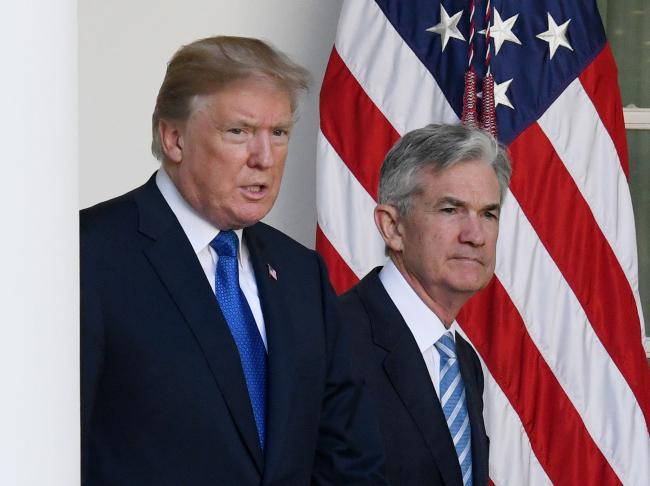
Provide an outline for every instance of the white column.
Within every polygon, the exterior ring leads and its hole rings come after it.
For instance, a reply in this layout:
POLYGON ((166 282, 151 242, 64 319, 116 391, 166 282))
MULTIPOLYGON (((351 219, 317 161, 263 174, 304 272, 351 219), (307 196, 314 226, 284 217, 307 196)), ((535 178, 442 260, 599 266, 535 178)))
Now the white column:
POLYGON ((73 486, 79 483, 78 241, 77 14, 76 0, 24 0, 4 2, 0 19, 0 483, 9 486, 73 486))

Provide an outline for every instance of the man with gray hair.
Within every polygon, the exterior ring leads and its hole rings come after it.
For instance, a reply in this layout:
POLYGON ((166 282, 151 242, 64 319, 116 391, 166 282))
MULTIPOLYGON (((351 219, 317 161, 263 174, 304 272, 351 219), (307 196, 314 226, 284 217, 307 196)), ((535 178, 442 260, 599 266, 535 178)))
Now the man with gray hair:
POLYGON ((385 243, 389 261, 383 268, 374 269, 356 286, 341 298, 343 313, 353 334, 353 351, 357 366, 365 377, 378 413, 386 454, 386 476, 390 483, 402 486, 439 485, 486 485, 488 478, 488 442, 482 416, 483 376, 479 360, 473 348, 457 333, 455 319, 463 304, 476 292, 487 285, 493 274, 501 203, 509 182, 511 170, 507 154, 491 135, 459 125, 430 125, 405 134, 388 153, 381 168, 378 204, 374 213, 376 225, 385 243))
POLYGON ((183 46, 170 60, 153 112, 153 153, 163 164, 147 183, 125 195, 81 211, 81 384, 82 484, 87 485, 191 485, 331 485, 384 484, 378 470, 382 460, 380 437, 368 412, 361 378, 351 371, 347 337, 335 309, 336 301, 320 257, 283 234, 259 221, 269 212, 278 194, 299 94, 308 86, 307 72, 261 40, 234 37, 212 37, 183 46))

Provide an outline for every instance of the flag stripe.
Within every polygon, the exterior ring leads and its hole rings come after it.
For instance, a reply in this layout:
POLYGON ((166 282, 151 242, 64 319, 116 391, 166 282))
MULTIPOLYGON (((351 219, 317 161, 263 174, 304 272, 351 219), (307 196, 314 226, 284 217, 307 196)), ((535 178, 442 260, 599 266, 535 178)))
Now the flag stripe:
POLYGON ((400 136, 386 120, 384 116, 368 98, 363 90, 341 59, 333 48, 321 90, 321 131, 357 179, 372 198, 377 199, 379 169, 386 152, 385 147, 391 147, 400 136), (359 135, 350 138, 351 132, 359 135))
MULTIPOLYGON (((488 369, 479 352, 484 378, 484 396, 491 398, 484 403, 484 418, 490 441, 490 475, 492 484, 501 485, 513 485, 524 484, 528 486, 546 486, 552 484, 532 450, 530 442, 519 416, 497 382, 488 369)), ((471 343, 470 337, 458 326, 457 331, 471 343)))
POLYGON ((319 163, 317 169, 317 201, 318 223, 322 232, 357 277, 361 278, 371 269, 385 260, 384 244, 374 224, 374 214, 375 202, 351 172, 322 134, 320 132, 318 141, 319 145, 319 163))
POLYGON ((616 64, 608 42, 595 59, 583 72, 579 77, 581 84, 591 100, 599 115, 601 121, 605 126, 610 137, 616 147, 617 154, 623 170, 627 178, 629 178, 629 168, 627 144, 621 99, 619 95, 616 64))
POLYGON ((617 484, 618 480, 614 472, 583 426, 581 419, 552 372, 527 333, 524 323, 499 280, 495 277, 488 287, 474 296, 463 308, 457 320, 484 360, 488 368, 517 412, 527 433, 536 456, 553 484, 617 484), (499 327, 499 332, 489 332, 496 323, 499 327), (568 456, 574 460, 567 461, 568 456))
POLYGON ((633 210, 627 180, 617 156, 616 149, 599 116, 580 82, 576 78, 539 119, 538 123, 549 140, 559 158, 564 164, 589 207, 601 231, 606 238, 627 278, 632 291, 638 294, 638 283, 636 274, 637 262, 633 210))
POLYGON ((326 262, 330 276, 330 280, 337 294, 339 295, 346 291, 358 282, 359 280, 346 263, 340 256, 336 250, 325 236, 317 224, 316 243, 316 249, 326 262))
POLYGON ((594 331, 581 305, 510 192, 502 206, 502 220, 510 223, 501 225, 497 249, 497 264, 495 273, 524 321, 528 333, 541 355, 553 371, 568 398, 579 413, 589 434, 606 457, 619 477, 624 480, 634 475, 650 474, 650 464, 633 466, 635 453, 650 455, 650 443, 640 434, 628 427, 631 422, 637 430, 645 429, 645 420, 635 396, 594 331), (596 376, 598 380, 586 380, 585 376, 596 376), (518 272, 517 268, 527 268, 530 272, 518 272), (626 415, 612 412, 626 409, 626 415), (619 432, 615 435, 611 434, 612 427, 619 432))
POLYGON ((431 74, 407 45, 373 0, 356 0, 343 3, 336 41, 336 47, 342 59, 362 87, 365 93, 386 117, 397 132, 402 133, 435 121, 439 123, 454 123, 458 121, 458 117, 447 101, 444 94, 431 74))
POLYGON ((538 125, 532 124, 510 146, 513 165, 513 175, 510 188, 524 212, 583 307, 594 330, 628 383, 639 403, 647 422, 650 384, 648 380, 647 364, 638 362, 644 358, 635 348, 641 346, 638 314, 630 309, 636 310, 636 303, 628 282, 607 242, 594 221, 591 212, 564 166, 538 125), (528 149, 531 145, 535 147, 535 163, 528 163, 528 149), (595 264, 599 265, 597 278, 590 277, 595 264), (589 242, 576 246, 575 242, 589 242))

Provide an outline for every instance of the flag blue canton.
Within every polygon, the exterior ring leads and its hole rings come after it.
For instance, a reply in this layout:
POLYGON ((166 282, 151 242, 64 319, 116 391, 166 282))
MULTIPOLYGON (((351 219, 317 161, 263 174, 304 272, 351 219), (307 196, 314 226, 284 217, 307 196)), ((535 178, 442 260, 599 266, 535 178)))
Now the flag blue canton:
MULTIPOLYGON (((500 141, 508 144, 540 116, 549 106, 598 54, 606 42, 605 34, 595 1, 560 2, 547 0, 527 0, 516 2, 497 1, 490 3, 504 21, 518 14, 511 31, 522 44, 506 41, 502 45, 497 55, 492 48, 491 70, 497 84, 512 80, 505 94, 515 109, 499 104, 496 109, 500 141), (558 27, 569 20, 566 36, 572 50, 560 45, 550 60, 549 43, 536 36, 549 29, 549 13, 558 27)), ((375 0, 397 31, 434 77, 459 118, 462 113, 463 79, 468 63, 470 0, 435 2, 428 0, 397 1, 393 0, 375 0), (457 26, 465 40, 450 38, 443 52, 441 35, 427 30, 441 21, 440 3, 450 16, 463 11, 457 26)), ((478 33, 485 28, 485 1, 477 1, 474 17, 475 29, 473 66, 480 79, 485 75, 485 35, 478 33)))

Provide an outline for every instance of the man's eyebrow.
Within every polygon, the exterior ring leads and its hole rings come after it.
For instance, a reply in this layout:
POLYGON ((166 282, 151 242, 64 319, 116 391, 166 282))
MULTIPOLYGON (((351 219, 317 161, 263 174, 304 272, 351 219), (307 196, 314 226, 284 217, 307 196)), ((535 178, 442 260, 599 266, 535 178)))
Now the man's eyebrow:
POLYGON ((435 200, 434 206, 447 205, 451 205, 457 207, 461 207, 466 205, 467 204, 463 201, 459 199, 449 196, 439 198, 436 202, 435 200))
POLYGON ((293 126, 294 125, 293 120, 289 120, 291 121, 283 121, 278 123, 274 125, 274 128, 279 129, 281 129, 290 130, 293 126))
MULTIPOLYGON (((244 117, 237 117, 227 121, 212 119, 213 124, 219 127, 234 126, 238 126, 243 127, 249 129, 258 129, 262 124, 250 118, 244 117)), ((294 126, 293 120, 283 120, 271 126, 272 129, 290 130, 294 126)))
MULTIPOLYGON (((445 196, 438 199, 435 203, 430 206, 437 207, 445 205, 449 205, 455 207, 464 207, 468 204, 464 201, 451 196, 445 196)), ((485 206, 480 209, 483 211, 500 211, 501 207, 500 203, 493 203, 485 206)))
POLYGON ((225 119, 214 116, 211 116, 211 120, 215 126, 229 127, 230 126, 239 126, 247 128, 256 128, 259 124, 257 123, 251 118, 244 116, 236 116, 225 119))
POLYGON ((502 206, 498 203, 493 203, 495 204, 490 204, 485 206, 483 209, 485 211, 500 211, 501 207, 502 206))

